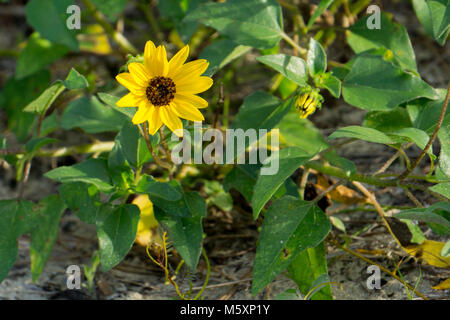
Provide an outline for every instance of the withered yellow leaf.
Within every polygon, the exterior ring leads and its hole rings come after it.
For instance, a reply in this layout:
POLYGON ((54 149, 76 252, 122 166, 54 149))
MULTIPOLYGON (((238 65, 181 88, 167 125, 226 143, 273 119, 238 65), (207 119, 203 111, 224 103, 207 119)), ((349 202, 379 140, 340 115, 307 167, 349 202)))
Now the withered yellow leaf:
POLYGON ((102 26, 98 24, 92 24, 83 29, 84 33, 78 35, 77 38, 80 44, 80 50, 85 51, 91 52, 102 55, 107 55, 113 52, 109 43, 108 37, 102 26))
POLYGON ((141 212, 137 233, 136 239, 136 243, 142 246, 153 245, 151 244, 162 245, 162 240, 159 234, 158 227, 159 225, 154 215, 153 205, 148 196, 149 195, 138 195, 133 201, 132 203, 138 206, 141 212))
POLYGON ((450 290, 450 278, 449 278, 445 280, 444 281, 437 285, 432 287, 432 289, 439 290, 450 290))
MULTIPOLYGON (((345 186, 339 185, 332 191, 327 194, 327 195, 331 200, 349 205, 354 204, 362 203, 366 203, 368 201, 356 191, 345 186)), ((321 190, 324 191, 333 184, 335 183, 334 181, 321 174, 317 174, 317 182, 316 187, 321 190)))
POLYGON ((420 260, 424 260, 427 263, 433 266, 441 268, 450 268, 450 257, 444 257, 440 254, 443 247, 445 243, 437 241, 430 240, 426 240, 419 245, 412 245, 401 247, 409 254, 415 257, 420 260))

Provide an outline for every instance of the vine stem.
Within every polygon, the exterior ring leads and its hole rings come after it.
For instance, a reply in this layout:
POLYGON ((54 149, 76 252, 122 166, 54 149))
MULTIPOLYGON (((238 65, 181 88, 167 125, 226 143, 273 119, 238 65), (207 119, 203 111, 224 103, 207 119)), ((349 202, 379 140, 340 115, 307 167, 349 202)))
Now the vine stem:
POLYGON ((141 127, 141 125, 138 125, 138 127, 140 131, 146 142, 148 148, 153 158, 157 164, 158 165, 169 170, 170 172, 171 168, 170 164, 163 162, 155 153, 149 137, 147 124, 145 122, 144 124, 144 128, 141 127))
POLYGON ((297 50, 304 59, 306 59, 307 54, 307 50, 304 48, 300 46, 290 37, 285 33, 283 31, 281 34, 281 37, 295 49, 297 50))
POLYGON ((362 260, 372 265, 376 265, 378 267, 384 272, 388 274, 393 277, 424 300, 429 300, 423 294, 419 292, 395 274, 386 268, 356 252, 340 245, 337 241, 333 241, 333 244, 338 248, 362 260))
POLYGON ((382 219, 389 232, 396 242, 401 246, 401 243, 393 232, 386 218, 385 212, 384 211, 376 199, 376 197, 370 192, 360 183, 356 181, 351 182, 367 197, 374 206, 377 211, 382 219))
POLYGON ((420 154, 409 168, 408 168, 397 178, 399 182, 400 181, 404 180, 418 165, 423 158, 426 154, 429 149, 432 145, 437 136, 439 129, 440 129, 444 119, 446 112, 450 95, 450 82, 448 85, 447 92, 441 112, 440 116, 439 118, 435 129, 427 144, 420 154))
POLYGON ((120 48, 129 53, 136 55, 138 52, 134 46, 128 41, 124 35, 119 32, 118 33, 106 18, 95 6, 90 0, 82 0, 87 9, 92 12, 93 16, 96 20, 103 28, 108 35, 118 44, 120 48))

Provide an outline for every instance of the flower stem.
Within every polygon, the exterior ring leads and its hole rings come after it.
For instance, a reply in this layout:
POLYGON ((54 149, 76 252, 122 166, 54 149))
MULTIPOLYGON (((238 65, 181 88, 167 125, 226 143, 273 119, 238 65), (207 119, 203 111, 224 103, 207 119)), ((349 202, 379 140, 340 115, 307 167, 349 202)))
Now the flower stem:
POLYGON ((450 83, 448 84, 447 93, 445 99, 438 122, 434 131, 427 144, 420 154, 409 168, 408 168, 398 177, 398 181, 402 181, 403 180, 415 169, 426 154, 428 150, 431 146, 436 138, 439 130, 440 129, 444 119, 446 112, 450 96, 450 83))

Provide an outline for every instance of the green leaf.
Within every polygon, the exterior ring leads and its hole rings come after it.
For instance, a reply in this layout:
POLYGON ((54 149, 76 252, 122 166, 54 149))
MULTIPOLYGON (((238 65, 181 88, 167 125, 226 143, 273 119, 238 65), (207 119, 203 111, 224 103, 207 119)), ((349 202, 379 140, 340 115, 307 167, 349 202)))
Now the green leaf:
POLYGON ((91 1, 97 9, 103 13, 111 22, 115 22, 118 18, 119 16, 125 8, 127 1, 125 0, 91 0, 91 1))
POLYGON ((446 257, 450 255, 450 241, 447 241, 443 247, 440 254, 442 255, 440 256, 446 257))
POLYGON ((309 248, 315 247, 323 241, 331 229, 331 223, 325 214, 314 204, 289 196, 285 196, 274 203, 265 215, 254 263, 253 274, 252 293, 255 294, 259 292, 281 272, 290 265, 294 258, 301 252, 309 248))
POLYGON ((76 69, 72 68, 69 73, 65 81, 63 81, 64 86, 68 89, 71 90, 87 88, 89 84, 85 77, 79 73, 76 69))
POLYGON ((444 45, 448 36, 450 29, 450 4, 448 0, 412 0, 414 10, 419 20, 424 27, 427 33, 435 39, 439 44, 444 45))
POLYGON ((225 212, 230 212, 233 206, 233 202, 232 198, 230 194, 224 190, 223 186, 217 181, 213 181, 205 180, 205 191, 208 196, 207 204, 211 204, 215 205, 225 212))
MULTIPOLYGON (((313 288, 313 284, 318 277, 322 275, 328 275, 326 253, 324 244, 322 241, 318 246, 304 250, 297 255, 290 264, 287 269, 292 280, 294 280, 303 295, 307 295, 313 288)), ((314 300, 332 300, 333 298, 330 285, 326 285, 311 297, 314 300)))
POLYGON ((320 74, 325 72, 327 68, 327 57, 325 51, 320 43, 311 37, 310 39, 308 52, 307 53, 307 61, 306 61, 308 68, 309 73, 312 77, 317 74, 320 74))
POLYGON ((83 97, 69 103, 69 104, 62 114, 61 123, 62 127, 67 130, 74 128, 80 128, 88 133, 96 133, 110 131, 119 131, 124 124, 125 118, 121 113, 106 107, 95 97, 87 98, 89 97, 83 97))
POLYGON ((234 129, 240 128, 244 130, 253 129, 257 130, 260 129, 264 129, 271 130, 283 117, 289 109, 290 105, 290 101, 285 103, 269 93, 260 91, 257 91, 245 98, 243 103, 240 107, 232 125, 234 129))
POLYGON ((27 3, 25 10, 27 21, 40 35, 54 43, 63 44, 76 51, 78 50, 78 43, 76 39, 74 30, 69 30, 66 25, 66 21, 68 17, 66 11, 69 6, 73 4, 73 0, 32 0, 27 3))
POLYGON ((59 95, 63 92, 65 88, 61 81, 56 81, 47 89, 36 99, 27 105, 24 109, 24 111, 29 112, 34 112, 42 115, 48 110, 59 95))
POLYGON ((363 126, 375 129, 384 132, 392 132, 406 128, 411 127, 412 125, 407 112, 405 108, 397 107, 393 109, 388 111, 371 111, 367 113, 365 117, 363 122, 363 126))
POLYGON ((107 93, 98 93, 100 100, 117 111, 125 115, 129 118, 132 119, 134 115, 137 110, 137 108, 133 107, 119 107, 115 104, 121 99, 118 97, 114 96, 107 93))
MULTIPOLYGON (((431 100, 423 98, 408 102, 407 106, 407 110, 412 123, 417 128, 425 131, 430 135, 435 129, 443 107, 447 89, 436 89, 438 99, 434 100, 431 100)), ((442 124, 442 126, 446 126, 450 125, 450 108, 447 108, 446 114, 442 124)))
MULTIPOLYGON (((388 135, 395 139, 395 137, 403 137, 407 138, 408 141, 411 141, 415 143, 419 148, 423 150, 427 144, 429 140, 430 139, 428 135, 425 131, 415 128, 403 128, 388 135)), ((433 153, 432 147, 431 145, 427 152, 434 160, 436 158, 435 157, 433 153)), ((401 139, 400 142, 402 142, 401 139)))
POLYGON ((4 280, 13 266, 17 258, 18 249, 17 244, 17 238, 23 234, 30 231, 33 203, 28 201, 4 200, 0 200, 0 283, 4 280))
POLYGON ((96 186, 87 184, 80 182, 76 182, 72 183, 65 183, 60 186, 59 191, 61 197, 65 203, 80 219, 82 221, 89 224, 94 224, 96 221, 97 213, 99 208, 100 200, 98 190, 96 186))
POLYGON ((185 43, 189 42, 190 39, 198 27, 198 22, 186 22, 182 19, 190 12, 194 12, 198 7, 201 4, 208 2, 210 0, 165 0, 163 1, 158 1, 158 10, 161 16, 169 21, 175 25, 176 30, 179 34, 182 41, 185 43))
POLYGON ((99 254, 103 272, 106 272, 110 270, 122 261, 131 248, 136 238, 137 228, 140 216, 140 211, 137 206, 129 204, 122 205, 124 206, 115 207, 108 205, 104 205, 99 212, 96 226, 97 230, 97 234, 99 241, 99 254))
POLYGON ((252 199, 253 215, 255 220, 264 206, 271 198, 287 178, 301 165, 308 161, 312 156, 300 148, 290 147, 280 150, 279 154, 274 154, 265 161, 263 168, 273 166, 273 161, 278 162, 278 171, 272 175, 263 175, 259 174, 257 181, 255 185, 252 199))
POLYGON ((196 192, 192 192, 190 193, 184 193, 183 197, 190 213, 188 217, 175 216, 169 212, 163 210, 158 206, 154 206, 155 217, 162 226, 163 228, 167 230, 169 238, 175 248, 179 253, 192 272, 196 269, 201 252, 201 246, 203 233, 202 224, 202 220, 206 215, 206 204, 203 198, 196 192))
POLYGON ((450 125, 446 125, 448 126, 441 127, 441 128, 438 133, 438 137, 441 144, 441 148, 439 158, 439 165, 438 169, 449 179, 450 179, 450 125))
POLYGON ((228 172, 223 181, 223 187, 225 191, 229 192, 232 188, 240 192, 244 197, 250 204, 253 194, 254 186, 257 180, 259 170, 261 165, 249 164, 243 164, 234 166, 232 170, 228 172))
POLYGON ((350 160, 346 158, 339 156, 337 152, 334 150, 330 150, 329 152, 325 153, 324 157, 329 163, 342 169, 349 178, 351 175, 356 173, 356 165, 350 160))
POLYGON ((35 283, 42 272, 49 257, 55 241, 59 232, 59 225, 60 219, 66 207, 65 205, 58 195, 50 195, 40 200, 37 206, 37 219, 39 220, 38 227, 33 230, 31 234, 30 249, 30 254, 32 278, 35 283))
POLYGON ((354 106, 371 111, 375 110, 384 111, 392 109, 402 103, 422 97, 433 99, 437 98, 435 90, 418 77, 406 72, 395 66, 391 62, 383 60, 382 56, 363 54, 356 57, 354 62, 350 71, 345 78, 343 84, 343 96, 346 102, 354 106))
POLYGON ((310 18, 307 25, 307 28, 310 28, 313 24, 316 19, 331 5, 334 0, 321 0, 319 4, 314 12, 310 18))
POLYGON ((271 55, 267 55, 258 57, 257 60, 264 64, 268 65, 270 67, 279 72, 287 78, 293 81, 301 86, 305 86, 308 78, 306 68, 306 64, 304 60, 298 57, 281 54, 275 54, 271 55))
POLYGON ((197 21, 207 26, 212 27, 238 44, 251 46, 260 49, 266 49, 271 48, 278 44, 283 33, 282 11, 276 0, 229 0, 224 3, 213 3, 209 2, 200 6, 185 17, 184 22, 193 22, 197 21))
POLYGON ((444 182, 435 185, 429 188, 432 191, 442 195, 449 199, 450 199, 450 182, 444 182))
POLYGON ((323 88, 326 88, 335 98, 339 98, 341 93, 341 81, 330 73, 323 73, 319 78, 317 82, 315 82, 316 86, 323 88))
POLYGON ((347 34, 347 40, 350 46, 356 54, 372 49, 385 48, 391 50, 395 59, 399 64, 402 69, 417 71, 415 56, 408 34, 405 27, 392 21, 385 13, 381 13, 381 29, 367 29, 367 21, 370 17, 370 15, 364 17, 355 23, 347 34))
POLYGON ((298 85, 294 82, 290 80, 285 77, 283 77, 282 82, 281 80, 279 87, 278 85, 278 90, 280 94, 282 99, 286 99, 294 93, 298 87, 298 85))
MULTIPOLYGON (((119 151, 121 157, 134 167, 141 167, 143 164, 151 159, 151 156, 145 141, 141 135, 139 131, 137 126, 128 121, 126 121, 123 126, 118 135, 116 136, 114 148, 118 148, 118 153, 119 151)), ((117 163, 113 165, 111 156, 113 155, 113 151, 111 151, 109 159, 109 167, 118 166, 122 166, 124 163, 117 163)))
POLYGON ((396 214, 395 213, 395 218, 402 219, 416 220, 426 222, 434 231, 435 229, 439 230, 439 234, 446 235, 450 235, 450 223, 449 219, 444 216, 441 212, 447 212, 447 215, 450 215, 450 204, 445 202, 439 202, 425 208, 416 208, 402 211, 396 214))
POLYGON ((50 179, 63 183, 78 182, 82 182, 95 185, 100 191, 108 193, 114 190, 114 186, 111 183, 111 179, 108 172, 106 160, 101 159, 89 159, 72 166, 62 166, 45 173, 44 176, 50 179))
POLYGON ((205 72, 205 74, 211 77, 218 71, 225 66, 234 60, 238 58, 251 50, 251 46, 245 46, 236 44, 235 42, 229 39, 224 38, 215 41, 211 44, 203 49, 200 55, 200 58, 205 59, 209 62, 209 66, 205 72))
POLYGON ((278 125, 280 132, 280 142, 289 146, 296 146, 306 151, 310 154, 315 154, 329 147, 329 146, 319 131, 312 122, 306 119, 300 119, 297 112, 293 109, 282 119, 278 125))
POLYGON ((60 127, 59 119, 58 118, 58 113, 59 112, 55 111, 51 113, 51 115, 44 117, 46 118, 42 121, 41 130, 41 136, 45 136, 53 132, 60 127))
MULTIPOLYGON (((169 183, 160 182, 156 180, 151 176, 143 175, 140 180, 136 188, 137 193, 147 194, 151 197, 152 201, 157 198, 162 202, 167 201, 175 201, 182 200, 182 191, 180 190, 178 185, 174 187, 174 186, 169 183)), ((159 201, 156 201, 155 205, 159 205, 159 201)))
POLYGON ((45 145, 59 141, 58 139, 49 138, 45 137, 40 137, 42 138, 34 138, 27 142, 25 146, 25 150, 30 154, 35 152, 45 145))
POLYGON ((371 142, 383 144, 392 144, 395 142, 391 138, 382 132, 375 129, 358 126, 349 126, 347 127, 341 128, 333 132, 329 137, 329 139, 341 138, 345 137, 346 138, 354 138, 371 142))
POLYGON ((56 60, 62 57, 69 52, 70 49, 63 45, 57 44, 53 44, 48 40, 40 37, 39 33, 33 33, 29 38, 26 46, 19 55, 17 62, 15 76, 17 79, 21 79, 42 69, 56 60))

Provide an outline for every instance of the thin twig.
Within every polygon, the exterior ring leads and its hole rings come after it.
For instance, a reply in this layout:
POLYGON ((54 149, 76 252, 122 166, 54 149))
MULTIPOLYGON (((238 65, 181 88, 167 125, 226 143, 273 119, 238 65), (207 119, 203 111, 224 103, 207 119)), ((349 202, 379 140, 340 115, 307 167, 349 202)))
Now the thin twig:
POLYGON ((340 180, 338 181, 323 191, 312 200, 312 201, 314 204, 316 203, 330 192, 331 192, 344 182, 344 180, 340 180))
POLYGON ((224 86, 222 81, 220 84, 219 95, 216 108, 214 121, 213 124, 213 128, 215 129, 217 128, 220 111, 222 108, 223 110, 224 100, 224 86))
POLYGON ((376 265, 377 266, 384 272, 388 274, 393 277, 400 282, 409 289, 411 290, 420 297, 425 300, 429 300, 424 295, 419 292, 410 285, 404 281, 399 277, 386 268, 356 252, 350 249, 344 247, 340 245, 337 241, 333 241, 333 244, 340 249, 364 261, 372 265, 376 265))
POLYGON ((377 211, 382 219, 386 227, 391 235, 397 243, 401 246, 400 242, 392 230, 386 218, 386 215, 384 211, 376 199, 376 197, 370 192, 360 183, 356 181, 351 182, 367 197, 374 206, 377 211))
POLYGON ((424 207, 418 199, 410 192, 408 188, 405 187, 401 188, 403 189, 405 193, 408 197, 417 207, 422 208, 424 207))
POLYGON ((428 150, 431 146, 436 138, 439 130, 443 122, 446 112, 450 95, 450 84, 449 82, 447 92, 444 103, 442 108, 441 113, 439 118, 435 129, 427 144, 420 154, 409 168, 408 168, 398 177, 398 181, 402 181, 403 180, 415 169, 426 154, 428 150))
POLYGON ((154 151, 154 150, 149 137, 147 124, 145 123, 143 124, 144 128, 141 127, 141 125, 138 125, 138 127, 146 142, 148 148, 153 158, 157 164, 158 165, 169 170, 171 170, 171 165, 164 162, 158 157, 154 151))
MULTIPOLYGON (((372 175, 375 176, 384 173, 390 166, 400 155, 401 153, 399 149, 393 156, 386 161, 381 168, 372 175)), ((414 144, 414 142, 410 142, 404 147, 403 151, 407 149, 414 144)))

